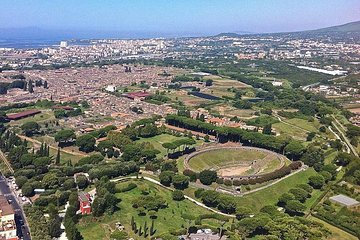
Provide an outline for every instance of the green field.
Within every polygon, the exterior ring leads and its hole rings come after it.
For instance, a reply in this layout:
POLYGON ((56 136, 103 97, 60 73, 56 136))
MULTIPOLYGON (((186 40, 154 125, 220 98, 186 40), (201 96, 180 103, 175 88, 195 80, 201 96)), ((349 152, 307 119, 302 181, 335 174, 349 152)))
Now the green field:
POLYGON ((289 136, 295 138, 295 139, 304 140, 306 139, 307 133, 305 130, 295 127, 292 126, 282 122, 280 122, 272 125, 273 128, 281 135, 289 136))
POLYGON ((311 216, 310 215, 309 219, 323 224, 331 233, 331 235, 326 239, 331 240, 357 240, 358 238, 342 230, 341 229, 329 224, 326 222, 318 218, 311 216))
POLYGON ((303 183, 307 183, 309 177, 316 174, 315 170, 311 168, 307 168, 309 169, 300 172, 281 181, 265 189, 238 198, 237 203, 238 201, 238 206, 244 206, 254 210, 259 211, 263 207, 267 205, 273 205, 277 204, 279 196, 288 191, 292 188, 299 184, 303 183))
MULTIPOLYGON (((166 200, 168 205, 166 208, 160 209, 156 212, 157 217, 154 222, 156 232, 154 236, 159 236, 165 233, 168 233, 173 230, 180 230, 185 228, 189 220, 187 220, 188 217, 195 218, 200 215, 205 214, 211 214, 212 212, 202 208, 187 200, 185 200, 178 202, 172 200, 172 195, 170 191, 164 188, 148 182, 144 180, 131 180, 138 185, 138 187, 125 193, 117 193, 116 196, 122 201, 118 204, 119 210, 112 215, 106 215, 100 219, 95 220, 92 216, 86 216, 81 219, 79 225, 79 230, 84 238, 86 240, 92 240, 109 239, 110 232, 115 229, 115 223, 118 222, 125 226, 125 230, 129 235, 135 239, 145 239, 141 236, 135 235, 131 228, 130 224, 132 216, 133 216, 138 226, 144 226, 145 220, 150 227, 152 221, 148 215, 143 216, 139 216, 136 209, 132 207, 132 201, 142 195, 140 188, 148 188, 151 196, 159 196, 166 200)), ((213 227, 221 226, 219 221, 214 219, 207 219, 202 221, 202 224, 206 224, 213 227)), ((117 184, 117 187, 125 187, 130 181, 117 184)))
POLYGON ((207 169, 219 168, 227 166, 234 166, 237 164, 251 164, 251 162, 255 160, 260 161, 266 157, 268 158, 261 164, 262 172, 268 172, 273 170, 279 167, 280 163, 277 159, 275 155, 272 155, 266 152, 261 151, 257 151, 246 149, 219 149, 198 154, 189 160, 189 167, 193 170, 198 172, 207 169))
POLYGON ((319 124, 318 120, 314 120, 314 122, 309 122, 308 120, 297 118, 293 118, 291 119, 285 120, 286 122, 303 129, 310 132, 317 132, 320 126, 320 122, 319 124))
MULTIPOLYGON (((158 154, 159 157, 163 157, 167 155, 167 151, 162 145, 163 143, 170 142, 184 138, 186 137, 178 137, 168 134, 162 134, 153 137, 147 138, 142 138, 136 141, 138 143, 147 142, 151 143, 154 147, 156 149, 160 151, 160 154, 158 154)), ((201 140, 196 140, 196 142, 197 142, 195 146, 202 144, 204 142, 201 140)))

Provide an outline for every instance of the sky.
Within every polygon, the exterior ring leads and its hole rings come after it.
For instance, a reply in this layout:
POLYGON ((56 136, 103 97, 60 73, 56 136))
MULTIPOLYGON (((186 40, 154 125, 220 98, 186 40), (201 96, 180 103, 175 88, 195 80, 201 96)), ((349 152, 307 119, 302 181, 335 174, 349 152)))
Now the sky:
POLYGON ((98 31, 137 32, 147 32, 169 34, 192 34, 196 35, 213 34, 224 32, 240 32, 244 31, 254 33, 308 30, 331 26, 360 20, 360 0, 1 0, 0 28, 18 28, 35 27, 43 29, 67 31, 98 31))

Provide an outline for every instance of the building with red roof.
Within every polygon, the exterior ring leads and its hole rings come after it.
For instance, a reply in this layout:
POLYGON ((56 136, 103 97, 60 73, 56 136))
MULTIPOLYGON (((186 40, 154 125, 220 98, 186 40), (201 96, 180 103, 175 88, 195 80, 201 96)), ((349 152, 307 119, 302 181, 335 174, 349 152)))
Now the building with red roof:
POLYGON ((91 201, 90 194, 85 192, 79 192, 78 194, 78 198, 80 205, 80 210, 82 214, 83 215, 87 214, 91 214, 91 201))
POLYGON ((20 113, 7 114, 7 118, 10 120, 16 120, 24 118, 31 116, 33 116, 39 113, 41 113, 41 111, 37 110, 25 110, 27 111, 19 112, 20 113))

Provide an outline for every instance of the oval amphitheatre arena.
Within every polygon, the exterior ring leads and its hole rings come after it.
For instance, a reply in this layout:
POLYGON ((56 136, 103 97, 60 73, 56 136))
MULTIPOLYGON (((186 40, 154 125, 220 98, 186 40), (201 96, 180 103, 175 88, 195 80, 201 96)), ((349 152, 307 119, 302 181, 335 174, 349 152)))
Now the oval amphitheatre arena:
POLYGON ((218 147, 206 148, 190 154, 185 160, 185 167, 195 172, 200 172, 203 170, 207 169, 216 171, 219 177, 226 179, 237 179, 250 178, 273 172, 283 167, 285 164, 286 157, 271 151, 264 149, 252 147, 239 146, 237 147, 218 147))

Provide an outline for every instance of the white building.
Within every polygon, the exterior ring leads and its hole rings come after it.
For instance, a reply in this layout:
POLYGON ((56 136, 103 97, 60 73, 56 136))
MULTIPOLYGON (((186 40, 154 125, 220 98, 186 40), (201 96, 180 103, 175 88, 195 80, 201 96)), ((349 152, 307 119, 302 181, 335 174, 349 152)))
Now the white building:
POLYGON ((106 91, 111 92, 115 92, 116 90, 116 86, 112 85, 108 85, 105 89, 106 91))
POLYGON ((60 48, 64 48, 68 47, 68 42, 66 41, 61 41, 60 44, 60 48))

